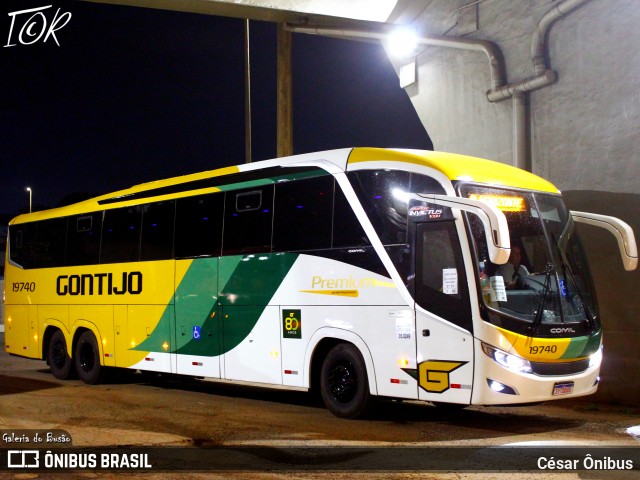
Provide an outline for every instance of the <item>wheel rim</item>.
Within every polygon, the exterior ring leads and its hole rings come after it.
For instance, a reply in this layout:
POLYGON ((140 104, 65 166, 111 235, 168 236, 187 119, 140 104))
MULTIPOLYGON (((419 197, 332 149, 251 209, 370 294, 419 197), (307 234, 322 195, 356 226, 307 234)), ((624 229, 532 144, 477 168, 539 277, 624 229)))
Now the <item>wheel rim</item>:
POLYGON ((59 368, 64 367, 67 360, 66 345, 62 342, 58 342, 53 345, 52 350, 52 359, 51 361, 54 367, 59 368))
POLYGON ((86 372, 90 372, 93 370, 95 363, 95 359, 93 347, 89 344, 84 343, 81 347, 79 353, 79 361, 81 369, 86 372))
POLYGON ((346 361, 335 365, 330 369, 328 381, 329 390, 333 398, 340 402, 345 403, 350 401, 355 397, 357 389, 357 378, 352 365, 346 361))

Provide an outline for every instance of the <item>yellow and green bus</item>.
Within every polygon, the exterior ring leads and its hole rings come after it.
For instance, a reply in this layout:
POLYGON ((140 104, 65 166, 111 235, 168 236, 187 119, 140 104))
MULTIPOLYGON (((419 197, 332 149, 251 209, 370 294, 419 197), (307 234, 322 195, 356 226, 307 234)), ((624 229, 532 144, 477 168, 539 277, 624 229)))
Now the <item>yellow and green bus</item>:
POLYGON ((632 230, 616 218, 568 211, 556 186, 530 173, 489 160, 439 152, 365 148, 354 148, 292 156, 147 183, 65 207, 18 216, 10 222, 6 260, 6 352, 47 361, 56 379, 79 378, 87 384, 99 383, 105 370, 115 367, 298 390, 318 388, 328 409, 340 417, 354 418, 365 414, 377 397, 422 400, 441 405, 513 405, 592 394, 597 389, 602 349, 602 323, 588 266, 575 229, 576 221, 603 226, 617 236, 626 269, 637 267, 637 251, 632 230))

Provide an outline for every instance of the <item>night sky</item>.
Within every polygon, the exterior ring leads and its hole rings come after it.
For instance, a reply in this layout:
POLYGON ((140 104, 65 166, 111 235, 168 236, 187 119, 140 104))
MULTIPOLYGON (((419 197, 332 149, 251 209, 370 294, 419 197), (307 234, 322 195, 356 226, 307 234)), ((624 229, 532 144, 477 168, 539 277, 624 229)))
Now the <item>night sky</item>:
MULTIPOLYGON (((243 20, 229 18, 61 0, 14 0, 2 2, 0 81, 0 213, 2 221, 28 208, 27 186, 32 186, 34 210, 58 205, 84 194, 97 195, 140 183, 244 162, 244 85, 243 20), (36 39, 42 28, 42 14, 50 26, 60 8, 58 27, 64 23, 63 13, 71 12, 71 21, 54 33, 60 47, 51 36, 29 45, 20 44, 20 31, 25 42, 36 39), (34 13, 9 16, 11 12, 52 5, 37 16, 29 38, 25 25, 34 13)), ((371 44, 296 34, 293 38, 293 64, 294 154, 353 146, 431 148, 431 143, 381 46, 371 44)), ((253 161, 276 157, 276 30, 274 24, 251 22, 253 161)))

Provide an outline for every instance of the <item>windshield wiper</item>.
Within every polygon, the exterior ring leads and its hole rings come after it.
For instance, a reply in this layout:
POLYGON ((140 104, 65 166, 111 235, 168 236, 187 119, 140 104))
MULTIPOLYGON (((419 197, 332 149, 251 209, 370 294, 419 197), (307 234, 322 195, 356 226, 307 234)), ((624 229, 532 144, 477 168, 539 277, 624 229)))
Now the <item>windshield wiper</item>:
POLYGON ((547 263, 545 270, 545 282, 543 287, 543 291, 535 316, 534 320, 529 328, 532 332, 536 332, 543 318, 544 306, 547 296, 551 289, 551 275, 554 271, 553 265, 551 263, 547 263))
MULTIPOLYGON (((589 308, 582 292, 574 276, 567 260, 565 252, 564 252, 554 234, 551 235, 558 250, 564 278, 569 277, 577 295, 583 307, 590 328, 595 328, 596 324, 595 318, 589 308)), ((564 295, 560 291, 561 296, 564 295)))

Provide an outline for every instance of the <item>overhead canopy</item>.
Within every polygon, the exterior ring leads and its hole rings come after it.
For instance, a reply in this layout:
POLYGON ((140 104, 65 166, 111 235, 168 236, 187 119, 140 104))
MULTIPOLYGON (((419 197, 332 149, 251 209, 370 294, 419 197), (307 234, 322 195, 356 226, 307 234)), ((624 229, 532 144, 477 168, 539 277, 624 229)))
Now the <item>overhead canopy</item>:
POLYGON ((276 22, 303 23, 339 26, 347 23, 351 25, 360 22, 408 23, 415 19, 425 8, 425 3, 410 0, 244 0, 83 0, 95 3, 115 4, 169 10, 276 22))

